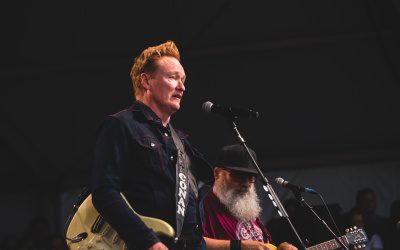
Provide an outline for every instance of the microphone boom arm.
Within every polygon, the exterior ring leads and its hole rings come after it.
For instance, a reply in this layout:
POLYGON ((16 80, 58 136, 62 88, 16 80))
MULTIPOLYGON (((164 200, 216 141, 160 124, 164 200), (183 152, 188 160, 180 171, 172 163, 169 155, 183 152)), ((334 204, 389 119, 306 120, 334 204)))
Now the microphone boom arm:
POLYGON ((275 192, 268 180, 263 174, 254 158, 253 157, 250 152, 243 137, 241 135, 234 120, 235 119, 226 119, 231 122, 232 128, 236 134, 239 140, 239 142, 245 149, 247 153, 255 167, 261 179, 262 184, 264 189, 267 193, 273 204, 276 208, 278 213, 281 217, 284 217, 290 226, 292 230, 296 236, 303 249, 306 250, 306 246, 299 235, 291 221, 286 211, 275 192))

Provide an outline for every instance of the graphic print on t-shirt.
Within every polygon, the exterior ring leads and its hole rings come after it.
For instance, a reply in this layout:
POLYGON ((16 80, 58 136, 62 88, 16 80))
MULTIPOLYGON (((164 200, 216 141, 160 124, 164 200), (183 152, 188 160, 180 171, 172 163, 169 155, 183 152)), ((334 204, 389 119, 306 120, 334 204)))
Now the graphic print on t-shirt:
POLYGON ((238 222, 236 228, 236 235, 237 239, 242 240, 252 240, 256 241, 263 242, 263 234, 261 229, 255 223, 251 222, 238 222))

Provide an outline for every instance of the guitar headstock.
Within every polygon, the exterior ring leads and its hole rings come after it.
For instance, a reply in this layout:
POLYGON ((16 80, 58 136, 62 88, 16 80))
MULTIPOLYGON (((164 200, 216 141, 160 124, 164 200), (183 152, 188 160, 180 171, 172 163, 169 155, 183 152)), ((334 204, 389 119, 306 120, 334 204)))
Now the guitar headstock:
POLYGON ((360 228, 354 227, 346 229, 346 234, 345 236, 347 240, 349 245, 352 246, 353 249, 360 249, 365 247, 365 243, 369 242, 368 241, 368 238, 364 230, 360 228))

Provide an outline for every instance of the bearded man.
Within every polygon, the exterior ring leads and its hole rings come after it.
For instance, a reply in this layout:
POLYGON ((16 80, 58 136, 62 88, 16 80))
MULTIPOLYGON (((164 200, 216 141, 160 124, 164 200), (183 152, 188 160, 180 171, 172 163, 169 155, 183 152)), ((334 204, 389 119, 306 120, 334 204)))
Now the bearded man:
MULTIPOLYGON (((260 206, 254 183, 255 183, 257 175, 257 170, 243 146, 238 144, 223 147, 218 154, 217 161, 214 168, 214 183, 212 187, 205 195, 200 204, 200 213, 202 221, 203 233, 208 250, 240 250, 267 249, 272 250, 277 248, 270 244, 272 240, 271 236, 266 228, 262 223, 259 217, 262 210, 260 206)), ((278 250, 298 250, 295 246, 285 242, 280 244, 278 250)), ((257 159, 255 152, 251 149, 248 149, 255 160, 257 159)))

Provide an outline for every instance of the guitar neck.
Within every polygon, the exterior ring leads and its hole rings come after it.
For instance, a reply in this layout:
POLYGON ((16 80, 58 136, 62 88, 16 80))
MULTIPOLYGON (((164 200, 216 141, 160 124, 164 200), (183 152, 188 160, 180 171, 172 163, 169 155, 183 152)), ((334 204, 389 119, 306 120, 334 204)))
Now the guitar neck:
MULTIPOLYGON (((306 248, 306 250, 332 250, 340 248, 342 246, 334 239, 332 240, 331 240, 306 248)), ((347 240, 345 236, 341 236, 343 237, 339 237, 339 239, 343 244, 347 246, 348 244, 347 240)))

